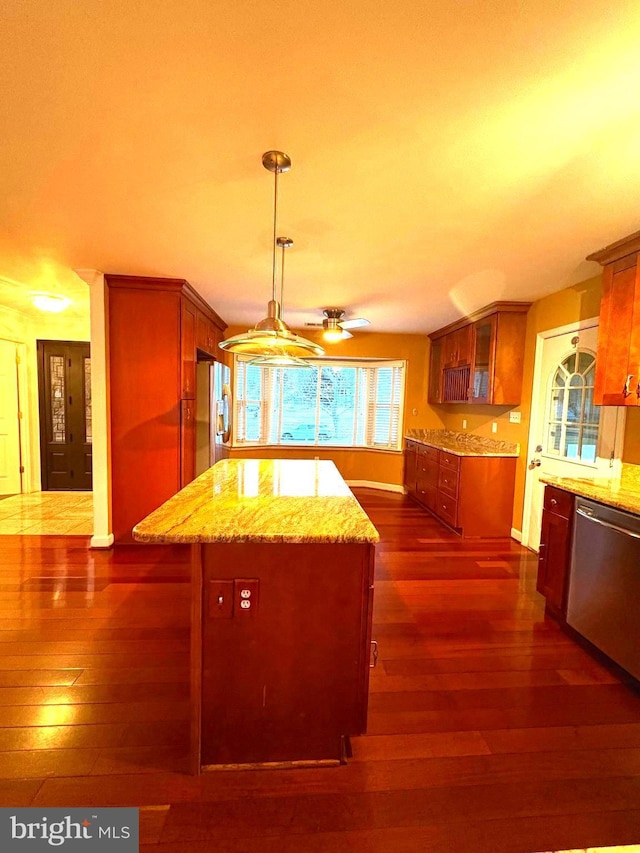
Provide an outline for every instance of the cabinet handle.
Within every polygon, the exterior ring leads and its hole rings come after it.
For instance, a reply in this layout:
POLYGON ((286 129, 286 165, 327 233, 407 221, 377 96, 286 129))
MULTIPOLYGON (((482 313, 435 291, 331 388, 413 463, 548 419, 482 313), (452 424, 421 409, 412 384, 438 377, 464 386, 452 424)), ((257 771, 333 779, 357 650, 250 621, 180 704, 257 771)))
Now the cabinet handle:
POLYGON ((631 393, 629 389, 630 383, 634 376, 634 374, 631 374, 627 375, 626 380, 623 387, 623 397, 627 397, 631 393))
POLYGON ((377 641, 373 640, 371 642, 371 647, 373 662, 369 664, 369 668, 374 668, 377 666, 378 658, 378 645, 377 641))

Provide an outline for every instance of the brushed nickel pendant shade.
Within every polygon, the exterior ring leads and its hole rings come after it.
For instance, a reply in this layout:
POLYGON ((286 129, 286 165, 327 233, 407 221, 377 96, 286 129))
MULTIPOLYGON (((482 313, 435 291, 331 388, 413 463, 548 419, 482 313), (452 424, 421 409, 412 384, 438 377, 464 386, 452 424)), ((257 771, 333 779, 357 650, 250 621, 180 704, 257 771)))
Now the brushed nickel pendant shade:
POLYGON ((285 153, 278 151, 267 151, 262 158, 263 166, 274 174, 273 252, 272 271, 272 297, 267 306, 267 316, 245 333, 233 336, 219 343, 219 348, 230 352, 257 356, 255 362, 267 366, 302 366, 299 361, 304 358, 321 356, 325 353, 321 346, 292 332, 282 318, 282 298, 284 271, 284 250, 294 242, 286 238, 277 238, 278 186, 278 175, 291 169, 291 160, 285 153), (282 248, 282 274, 280 302, 276 291, 277 276, 276 272, 278 247, 282 248))

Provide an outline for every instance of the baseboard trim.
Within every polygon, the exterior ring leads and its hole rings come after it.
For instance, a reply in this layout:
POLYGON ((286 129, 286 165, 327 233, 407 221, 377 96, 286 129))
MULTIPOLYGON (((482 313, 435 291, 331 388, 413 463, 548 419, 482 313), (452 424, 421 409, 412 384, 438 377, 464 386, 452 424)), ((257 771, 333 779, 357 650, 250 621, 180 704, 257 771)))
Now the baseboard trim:
POLYGON ((521 543, 522 541, 522 533, 521 531, 514 528, 511 528, 511 538, 515 539, 517 542, 521 543))
POLYGON ((97 536, 95 535, 91 537, 90 544, 90 548, 103 549, 110 548, 114 542, 114 534, 109 534, 105 536, 97 536))
POLYGON ((348 487, 354 487, 369 488, 403 494, 405 493, 404 487, 400 485, 364 480, 346 480, 348 487))

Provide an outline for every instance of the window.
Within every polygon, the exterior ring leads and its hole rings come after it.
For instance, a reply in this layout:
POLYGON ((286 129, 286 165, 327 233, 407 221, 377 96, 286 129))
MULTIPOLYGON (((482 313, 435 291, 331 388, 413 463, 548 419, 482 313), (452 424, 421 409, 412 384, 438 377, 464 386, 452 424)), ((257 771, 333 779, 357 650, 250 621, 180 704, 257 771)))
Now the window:
POLYGON ((558 365, 552 380, 550 404, 548 415, 548 430, 546 453, 560 458, 593 463, 597 455, 600 418, 600 408, 594 404, 595 357, 591 352, 584 350, 577 350, 558 365))
POLYGON ((340 361, 316 359, 311 361, 312 368, 267 368, 250 364, 247 357, 237 356, 235 362, 235 427, 234 444, 297 446, 332 446, 365 447, 397 450, 401 449, 405 361, 340 361))

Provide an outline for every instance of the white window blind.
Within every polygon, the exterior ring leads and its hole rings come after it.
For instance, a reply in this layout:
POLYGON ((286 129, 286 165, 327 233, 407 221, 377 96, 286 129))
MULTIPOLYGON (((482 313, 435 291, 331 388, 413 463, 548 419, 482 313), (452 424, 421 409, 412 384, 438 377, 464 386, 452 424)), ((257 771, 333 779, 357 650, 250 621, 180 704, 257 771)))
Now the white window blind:
POLYGON ((326 446, 366 447, 401 450, 405 361, 340 361, 315 359, 310 369, 286 368, 267 368, 250 364, 247 357, 235 356, 235 399, 234 444, 298 446, 326 446))

